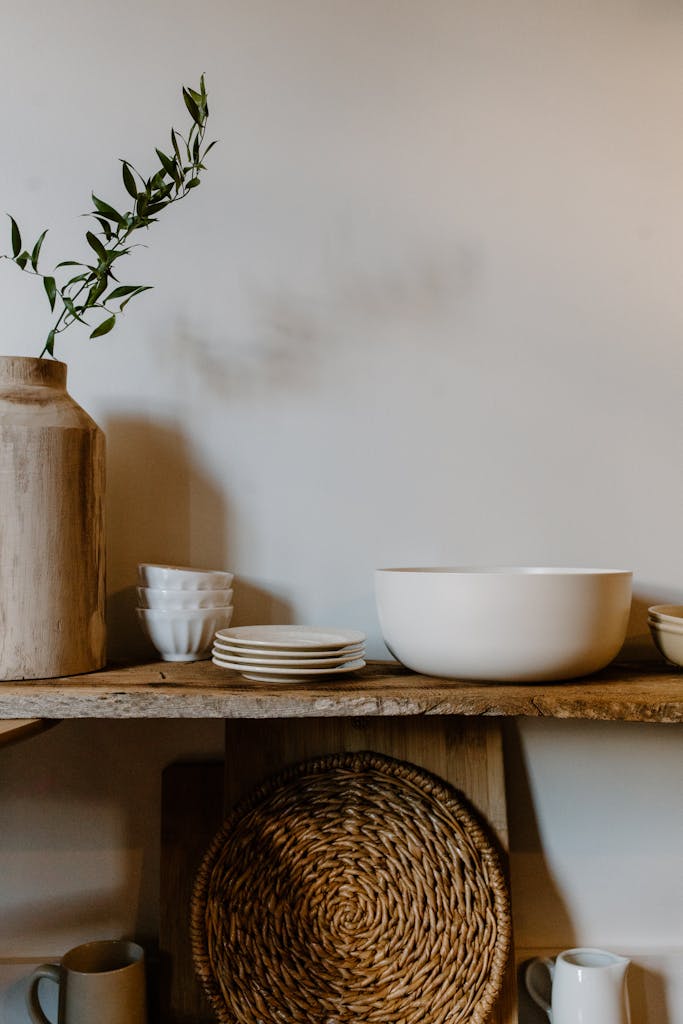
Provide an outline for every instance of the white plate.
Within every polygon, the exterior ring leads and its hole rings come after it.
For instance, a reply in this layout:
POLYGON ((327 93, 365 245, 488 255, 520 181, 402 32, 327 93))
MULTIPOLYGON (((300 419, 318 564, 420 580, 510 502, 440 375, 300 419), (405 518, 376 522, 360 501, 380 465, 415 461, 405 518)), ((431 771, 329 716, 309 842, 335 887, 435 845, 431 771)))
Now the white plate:
POLYGON ((365 642, 366 638, 365 634, 359 631, 333 630, 322 627, 289 625, 277 625, 273 626, 245 626, 219 630, 215 639, 237 645, 285 649, 318 650, 335 650, 365 642))
POLYGON ((214 656, 211 661, 219 667, 235 670, 245 678, 252 681, 273 682, 298 681, 306 680, 313 676, 324 677, 357 671, 365 666, 365 661, 361 659, 353 660, 335 668, 319 669, 274 668, 267 670, 245 671, 244 665, 239 662, 227 662, 214 656))
POLYGON ((330 659, 351 660, 364 656, 365 644, 359 644, 337 649, 308 651, 308 650, 240 647, 214 639, 214 650, 221 655, 230 659, 244 658, 250 660, 258 659, 269 662, 286 661, 295 660, 302 663, 309 662, 313 668, 317 661, 330 659))
MULTIPOLYGON (((212 654, 216 660, 233 663, 239 663, 240 669, 245 668, 262 666, 269 670, 273 668, 294 668, 307 669, 327 667, 333 668, 362 657, 362 651, 349 655, 345 654, 339 657, 315 658, 308 657, 304 659, 292 658, 260 657, 237 657, 225 651, 217 645, 213 645, 212 654)), ((258 650, 255 654, 262 654, 258 650)))

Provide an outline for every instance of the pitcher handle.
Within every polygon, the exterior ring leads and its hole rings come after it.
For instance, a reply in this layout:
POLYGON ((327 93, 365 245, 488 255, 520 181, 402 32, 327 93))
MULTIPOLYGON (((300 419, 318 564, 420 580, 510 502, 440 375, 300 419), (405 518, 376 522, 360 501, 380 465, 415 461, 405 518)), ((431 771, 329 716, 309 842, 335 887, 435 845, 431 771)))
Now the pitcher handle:
POLYGON ((41 978, 47 978, 59 985, 62 979, 62 970, 59 966, 52 964, 44 964, 35 969, 31 976, 26 996, 27 1007, 33 1024, 52 1024, 44 1013, 38 997, 38 984, 41 978))
POLYGON ((549 958, 538 957, 530 961, 525 970, 525 986, 531 998, 539 1007, 545 1011, 549 1018, 550 1024, 552 1024, 552 1011, 551 1006, 544 997, 537 987, 534 978, 534 974, 539 967, 545 967, 548 972, 552 984, 555 965, 553 960, 549 958))

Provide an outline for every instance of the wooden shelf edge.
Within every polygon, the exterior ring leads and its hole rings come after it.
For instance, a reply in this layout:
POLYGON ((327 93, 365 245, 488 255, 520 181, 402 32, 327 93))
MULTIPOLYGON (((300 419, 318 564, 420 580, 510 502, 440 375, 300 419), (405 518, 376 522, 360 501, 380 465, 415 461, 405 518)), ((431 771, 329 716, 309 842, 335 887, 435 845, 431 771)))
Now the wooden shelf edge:
POLYGON ((391 662, 371 662, 360 672, 327 680, 270 684, 250 682, 207 661, 188 663, 153 662, 141 665, 111 666, 104 671, 58 679, 0 683, 0 719, 174 718, 304 718, 441 715, 547 718, 670 723, 683 722, 683 672, 659 662, 614 664, 594 676, 562 683, 534 684, 506 684, 442 679, 419 675, 391 662))

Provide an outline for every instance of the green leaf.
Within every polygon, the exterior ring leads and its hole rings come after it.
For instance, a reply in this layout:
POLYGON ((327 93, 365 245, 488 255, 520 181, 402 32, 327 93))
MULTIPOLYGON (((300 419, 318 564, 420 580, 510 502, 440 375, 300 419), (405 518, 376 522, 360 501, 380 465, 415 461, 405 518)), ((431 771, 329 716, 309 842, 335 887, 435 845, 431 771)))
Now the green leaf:
POLYGON ((56 265, 56 269, 66 266, 83 266, 82 262, 71 260, 66 260, 61 262, 56 265))
POLYGON ((202 117, 196 102, 193 97, 187 89, 184 86, 182 91, 185 104, 193 120, 197 125, 201 125, 202 117))
POLYGON ((175 130, 171 128, 171 140, 175 155, 178 165, 182 165, 182 159, 181 157, 177 139, 175 130))
POLYGON ((66 307, 71 316, 76 320, 83 324, 87 325, 86 321, 79 315, 78 309, 70 298, 66 296, 63 296, 63 300, 66 307))
POLYGON ((125 220, 123 216, 110 205, 100 199, 93 193, 92 198, 97 211, 109 220, 113 221, 121 226, 125 226, 125 220))
POLYGON ((54 310, 56 295, 56 282, 53 276, 47 276, 43 278, 43 284, 52 310, 54 310))
POLYGON ((122 161, 122 173, 124 185, 129 194, 134 198, 137 198, 137 188, 134 176, 129 165, 126 161, 122 161))
POLYGON ((13 217, 10 216, 13 257, 16 258, 21 251, 22 245, 21 235, 17 224, 13 217))
POLYGON ((151 286, 141 286, 123 285, 116 288, 105 297, 104 301, 107 302, 114 299, 121 298, 125 296, 145 289, 151 286))
POLYGON ((176 165, 174 160, 173 160, 157 147, 156 149, 157 155, 164 169, 169 176, 175 177, 176 173, 176 165))
POLYGON ((108 221, 102 217, 93 214, 94 218, 98 221, 107 241, 110 241, 114 234, 108 221))
POLYGON ((106 290, 107 284, 106 280, 99 280, 90 289, 83 308, 88 308, 93 306, 101 295, 106 290))
POLYGON ((47 233, 47 229, 42 232, 32 251, 31 258, 31 263, 34 270, 37 271, 38 267, 38 260, 43 241, 47 233))
POLYGON ((44 348, 50 356, 53 356, 54 352, 55 329, 52 329, 49 333, 46 340, 44 348))
POLYGON ((114 314, 105 320, 91 332, 90 337, 91 339, 103 336, 111 331, 115 325, 116 321, 116 315, 114 314))
POLYGON ((86 238, 89 244, 101 260, 106 261, 108 258, 108 253, 101 241, 92 232, 88 231, 86 234, 86 238))
POLYGON ((202 158, 204 158, 209 151, 217 144, 218 140, 213 140, 205 149, 202 158))
POLYGON ((14 257, 15 262, 23 271, 30 259, 28 252, 24 251, 19 255, 14 257))
POLYGON ((67 288, 76 283, 87 280, 90 275, 84 273, 73 277, 63 286, 62 292, 67 288))
POLYGON ((189 189, 194 188, 200 185, 200 180, 197 176, 188 181, 186 187, 189 189))
POLYGON ((135 290, 132 294, 121 303, 120 308, 121 313, 124 308, 132 298, 133 298, 138 294, 147 290, 151 290, 152 286, 141 286, 135 290))

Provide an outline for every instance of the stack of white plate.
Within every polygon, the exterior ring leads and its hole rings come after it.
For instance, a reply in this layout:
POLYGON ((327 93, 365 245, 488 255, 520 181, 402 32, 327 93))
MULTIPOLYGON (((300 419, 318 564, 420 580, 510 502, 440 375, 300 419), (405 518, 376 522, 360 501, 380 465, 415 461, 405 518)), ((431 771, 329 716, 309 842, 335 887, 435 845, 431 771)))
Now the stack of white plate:
POLYGON ((215 635, 211 659, 217 666, 240 672, 246 679, 262 682, 283 682, 309 680, 318 677, 329 677, 358 670, 365 665, 365 636, 363 632, 294 625, 261 625, 219 629, 215 635))

